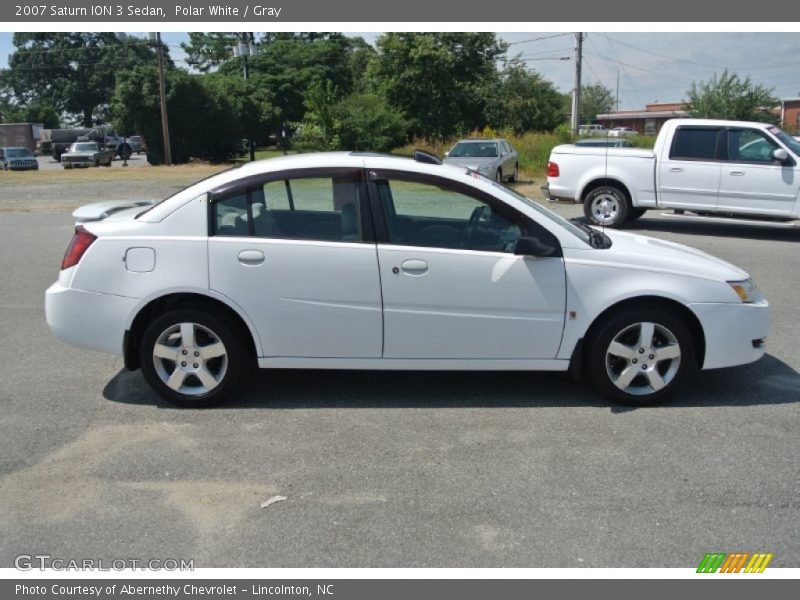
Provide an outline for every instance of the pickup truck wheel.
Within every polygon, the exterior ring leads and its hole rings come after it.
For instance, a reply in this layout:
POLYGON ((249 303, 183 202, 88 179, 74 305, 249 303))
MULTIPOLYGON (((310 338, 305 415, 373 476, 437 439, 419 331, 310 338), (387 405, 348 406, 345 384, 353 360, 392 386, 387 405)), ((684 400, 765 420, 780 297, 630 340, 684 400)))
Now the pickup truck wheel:
POLYGON ((630 310, 618 313, 598 329, 591 339, 587 348, 587 375, 594 386, 605 396, 619 403, 636 406, 653 404, 666 399, 697 367, 692 336, 686 324, 676 314, 664 309, 655 308, 630 310))
POLYGON ((587 219, 593 224, 604 227, 620 227, 628 217, 629 203, 624 193, 614 186, 601 186, 589 191, 584 200, 584 213, 587 219))
POLYGON ((140 345, 140 362, 145 379, 157 393, 172 403, 185 407, 204 407, 219 403, 233 393, 243 377, 245 360, 243 346, 235 325, 223 316, 212 314, 203 310, 187 308, 171 311, 156 318, 147 326, 142 336, 140 345))

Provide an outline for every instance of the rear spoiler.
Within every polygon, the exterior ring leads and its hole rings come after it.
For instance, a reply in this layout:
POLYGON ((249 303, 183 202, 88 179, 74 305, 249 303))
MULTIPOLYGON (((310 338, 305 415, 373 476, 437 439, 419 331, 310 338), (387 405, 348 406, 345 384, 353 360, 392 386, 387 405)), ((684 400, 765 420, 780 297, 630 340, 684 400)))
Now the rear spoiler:
POLYGON ((155 200, 146 200, 134 201, 119 200, 115 201, 103 201, 85 205, 75 210, 72 214, 78 224, 91 221, 100 221, 116 213, 121 211, 139 207, 147 207, 155 204, 155 200))

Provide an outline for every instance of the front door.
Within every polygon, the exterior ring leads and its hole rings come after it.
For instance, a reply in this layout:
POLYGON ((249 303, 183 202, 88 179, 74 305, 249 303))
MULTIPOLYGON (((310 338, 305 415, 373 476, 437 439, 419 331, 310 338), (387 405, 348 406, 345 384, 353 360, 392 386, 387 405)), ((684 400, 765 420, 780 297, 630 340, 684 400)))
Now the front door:
POLYGON ((224 192, 213 200, 211 210, 212 229, 209 241, 209 275, 211 288, 233 300, 253 321, 259 335, 265 357, 380 358, 382 338, 381 296, 376 249, 371 231, 368 205, 361 169, 348 172, 301 174, 291 172, 246 187, 224 192))
POLYGON ((727 162, 723 163, 718 204, 719 210, 743 214, 754 214, 781 217, 789 217, 792 213, 800 184, 797 166, 791 157, 789 163, 785 164, 773 159, 773 152, 780 147, 776 142, 759 129, 728 129, 727 136, 727 162))
POLYGON ((387 230, 384 240, 378 244, 384 307, 384 358, 451 359, 554 359, 558 351, 564 323, 565 297, 565 269, 562 257, 534 258, 518 256, 513 253, 515 242, 522 235, 536 235, 556 244, 545 229, 501 204, 490 203, 445 179, 417 177, 406 174, 385 175, 377 172, 374 188, 387 230))

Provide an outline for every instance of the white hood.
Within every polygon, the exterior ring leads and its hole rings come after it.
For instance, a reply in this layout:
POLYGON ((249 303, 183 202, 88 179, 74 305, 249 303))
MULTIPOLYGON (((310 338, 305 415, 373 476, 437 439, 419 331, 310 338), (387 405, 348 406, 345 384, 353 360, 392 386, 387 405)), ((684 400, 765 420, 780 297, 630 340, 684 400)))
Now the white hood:
POLYGON ((612 240, 612 247, 605 250, 598 250, 598 260, 608 263, 612 263, 650 271, 697 277, 720 281, 744 280, 748 277, 747 273, 734 265, 699 250, 683 245, 633 233, 605 230, 605 234, 612 240))

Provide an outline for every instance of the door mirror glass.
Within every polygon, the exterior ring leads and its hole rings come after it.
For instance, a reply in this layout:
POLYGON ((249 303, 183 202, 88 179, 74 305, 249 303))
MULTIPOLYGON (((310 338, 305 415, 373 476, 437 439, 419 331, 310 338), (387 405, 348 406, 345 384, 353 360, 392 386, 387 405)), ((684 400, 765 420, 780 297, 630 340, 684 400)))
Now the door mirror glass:
POLYGON ((774 160, 778 161, 782 163, 787 161, 789 157, 787 151, 781 148, 778 148, 773 151, 772 155, 774 160))
POLYGON ((524 236, 519 238, 516 242, 514 250, 514 254, 518 255, 538 257, 546 257, 554 255, 557 252, 555 247, 542 242, 536 237, 528 236, 524 236))

